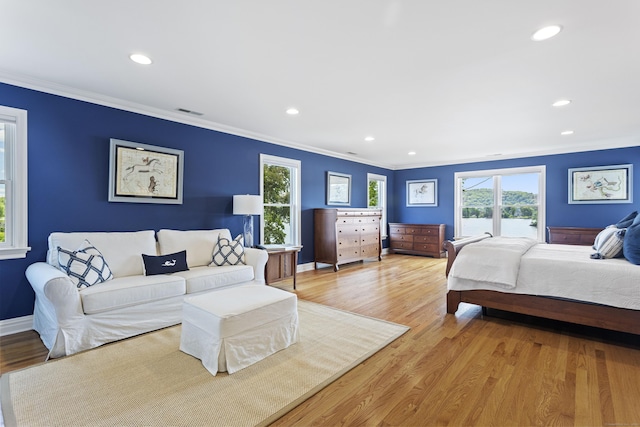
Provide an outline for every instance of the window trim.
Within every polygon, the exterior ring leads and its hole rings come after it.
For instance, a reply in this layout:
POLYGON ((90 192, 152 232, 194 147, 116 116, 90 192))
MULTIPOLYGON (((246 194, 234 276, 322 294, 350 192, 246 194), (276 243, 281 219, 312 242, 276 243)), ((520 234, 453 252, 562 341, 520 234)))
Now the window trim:
POLYGON ((381 227, 381 239, 388 239, 387 226, 387 212, 388 208, 387 197, 387 176, 371 173, 367 173, 366 189, 367 199, 367 204, 368 208, 372 208, 369 205, 369 182, 372 180, 379 181, 383 181, 384 190, 382 196, 382 200, 383 206, 382 210, 381 227))
POLYGON ((5 216, 6 220, 5 228, 6 232, 5 236, 10 236, 9 241, 0 245, 0 259, 10 259, 25 258, 27 252, 31 249, 28 245, 28 218, 27 153, 27 111, 20 109, 4 106, 0 106, 0 120, 7 123, 13 123, 15 127, 15 136, 9 139, 5 138, 5 161, 7 166, 6 175, 7 184, 5 188, 6 208, 5 216))
MULTIPOLYGON (((301 173, 301 161, 293 159, 269 155, 260 153, 260 195, 264 203, 264 164, 274 165, 292 168, 296 170, 295 177, 292 181, 292 192, 294 197, 292 199, 292 230, 294 234, 293 239, 295 246, 301 246, 301 173)), ((260 243, 264 245, 264 216, 260 215, 260 243)))
MULTIPOLYGON (((483 176, 492 176, 494 179, 494 186, 501 183, 501 177, 505 175, 516 175, 530 173, 538 173, 538 187, 539 191, 538 198, 538 218, 537 241, 546 242, 546 165, 539 165, 537 166, 532 166, 509 168, 458 172, 454 173, 455 191, 454 222, 454 234, 456 239, 462 237, 459 233, 462 228, 461 203, 462 205, 461 182, 463 178, 483 176)), ((494 208, 502 206, 500 202, 502 195, 501 185, 499 185, 496 192, 494 190, 494 208)), ((500 229, 501 215, 494 215, 493 220, 493 230, 500 229)))

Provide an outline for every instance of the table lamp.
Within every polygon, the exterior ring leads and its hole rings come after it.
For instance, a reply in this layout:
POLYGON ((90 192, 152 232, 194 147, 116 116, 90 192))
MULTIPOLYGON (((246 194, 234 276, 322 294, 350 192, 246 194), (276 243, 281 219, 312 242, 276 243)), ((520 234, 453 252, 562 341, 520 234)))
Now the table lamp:
POLYGON ((262 198, 258 195, 233 195, 233 215, 244 215, 243 224, 244 247, 253 247, 253 215, 261 215, 263 211, 262 198))

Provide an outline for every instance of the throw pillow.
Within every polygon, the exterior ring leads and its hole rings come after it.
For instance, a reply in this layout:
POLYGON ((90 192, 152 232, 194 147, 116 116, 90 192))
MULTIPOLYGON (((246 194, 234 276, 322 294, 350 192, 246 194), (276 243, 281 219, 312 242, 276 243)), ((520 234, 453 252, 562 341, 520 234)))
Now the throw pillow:
POLYGON ((623 246, 623 251, 625 258, 635 265, 640 265, 640 215, 635 217, 635 218, 631 226, 627 228, 625 235, 623 246))
POLYGON ((619 229, 614 226, 611 226, 606 228, 597 235, 594 247, 596 253, 591 255, 591 258, 598 259, 605 259, 614 258, 622 256, 623 250, 624 234, 625 236, 626 229, 619 229))
POLYGON ((246 264, 244 250, 242 235, 238 235, 233 241, 228 241, 230 240, 219 236, 216 244, 214 248, 211 266, 235 265, 246 264))
POLYGON ((634 220, 638 215, 638 211, 634 211, 626 216, 617 223, 614 225, 618 228, 627 228, 632 225, 632 224, 634 220))
POLYGON ((70 278, 75 285, 80 289, 92 286, 96 284, 104 282, 113 278, 112 272, 101 253, 86 239, 76 251, 71 251, 58 247, 58 262, 60 267, 70 278))
POLYGON ((186 250, 185 250, 171 254, 156 256, 142 254, 145 272, 146 276, 172 273, 176 272, 189 270, 187 264, 186 250))

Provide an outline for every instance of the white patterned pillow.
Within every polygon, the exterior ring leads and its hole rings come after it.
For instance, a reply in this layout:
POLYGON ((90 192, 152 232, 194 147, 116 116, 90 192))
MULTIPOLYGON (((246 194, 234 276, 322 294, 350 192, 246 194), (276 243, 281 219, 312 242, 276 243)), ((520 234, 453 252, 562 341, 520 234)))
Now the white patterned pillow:
POLYGON ((238 235, 233 241, 219 236, 215 246, 214 247, 212 261, 210 266, 235 265, 246 264, 244 250, 242 235, 238 235))
POLYGON ((622 256, 623 251, 624 237, 626 229, 619 229, 614 226, 610 226, 601 231, 596 238, 593 247, 596 251, 596 253, 591 255, 591 258, 598 259, 605 259, 614 258, 622 256))
POLYGON ((101 253, 86 239, 76 251, 71 251, 58 247, 58 260, 60 267, 70 278, 75 285, 80 289, 104 282, 113 278, 112 273, 101 253))

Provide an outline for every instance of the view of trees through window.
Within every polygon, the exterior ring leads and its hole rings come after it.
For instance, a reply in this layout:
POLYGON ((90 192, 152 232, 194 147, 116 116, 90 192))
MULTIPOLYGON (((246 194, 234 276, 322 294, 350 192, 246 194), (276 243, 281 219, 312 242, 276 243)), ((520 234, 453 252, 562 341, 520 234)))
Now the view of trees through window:
POLYGON ((265 164, 263 169, 264 173, 263 180, 264 186, 263 190, 264 216, 264 244, 290 244, 290 238, 291 206, 291 170, 287 167, 276 165, 265 164))
POLYGON ((541 197, 540 179, 543 171, 531 170, 515 170, 494 171, 490 174, 474 173, 462 173, 459 182, 459 205, 457 213, 459 217, 457 221, 459 228, 455 233, 460 236, 471 236, 488 232, 494 235, 529 237, 539 239, 544 238, 544 234, 539 227, 540 203, 541 197))

